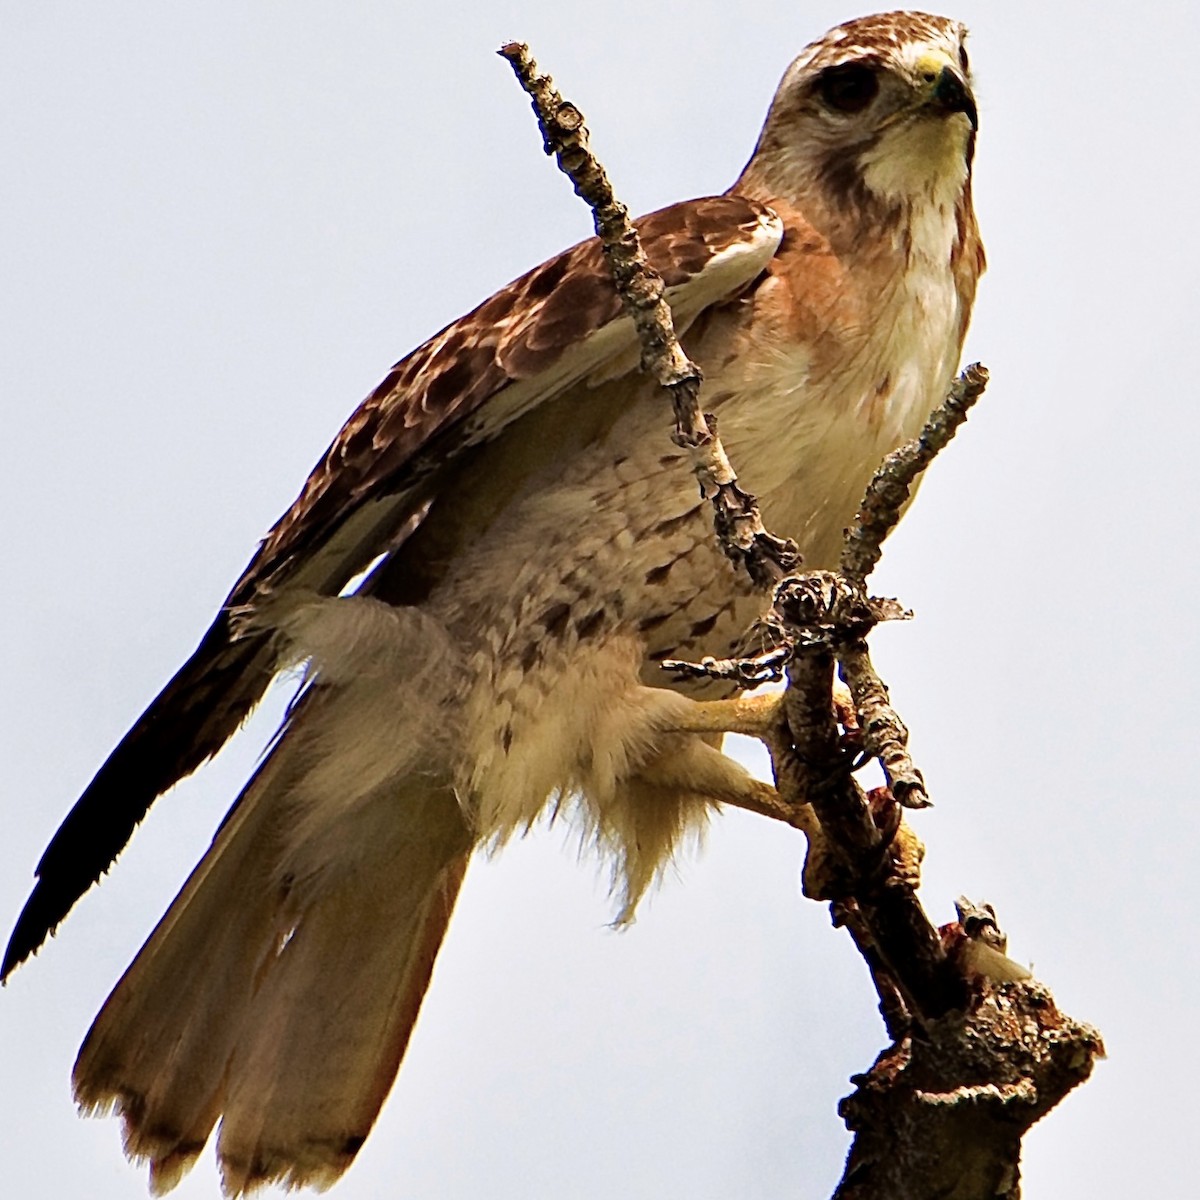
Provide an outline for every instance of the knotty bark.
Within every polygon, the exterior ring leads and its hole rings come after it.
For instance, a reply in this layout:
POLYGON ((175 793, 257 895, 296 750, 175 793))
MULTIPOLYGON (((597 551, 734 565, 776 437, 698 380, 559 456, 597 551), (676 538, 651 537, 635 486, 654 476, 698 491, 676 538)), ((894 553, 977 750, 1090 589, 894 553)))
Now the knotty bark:
POLYGON ((1021 1138, 1026 1130, 1088 1076, 1103 1047, 1095 1031, 1060 1014, 1047 988, 1030 981, 991 984, 978 991, 967 1011, 954 1011, 926 1025, 922 1033, 898 1037, 865 1075, 854 1077, 855 1091, 839 1104, 839 1112, 855 1136, 835 1200, 1018 1200, 1021 1138))

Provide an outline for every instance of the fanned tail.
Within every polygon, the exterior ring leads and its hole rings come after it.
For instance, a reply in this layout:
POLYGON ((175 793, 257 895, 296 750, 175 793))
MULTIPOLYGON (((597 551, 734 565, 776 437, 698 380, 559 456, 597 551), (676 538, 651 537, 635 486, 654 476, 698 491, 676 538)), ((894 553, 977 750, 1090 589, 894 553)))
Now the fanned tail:
POLYGON ((293 750, 292 728, 252 780, 207 853, 102 1009, 81 1048, 74 1075, 77 1100, 87 1109, 122 1113, 127 1153, 150 1162, 152 1189, 161 1194, 180 1181, 221 1119, 218 1149, 227 1193, 234 1195, 272 1179, 293 1186, 329 1184, 348 1167, 379 1112, 407 1046, 468 861, 472 841, 452 792, 422 782, 381 787, 340 816, 327 867, 317 878, 297 883, 280 865, 289 850, 291 784, 304 759, 293 750))

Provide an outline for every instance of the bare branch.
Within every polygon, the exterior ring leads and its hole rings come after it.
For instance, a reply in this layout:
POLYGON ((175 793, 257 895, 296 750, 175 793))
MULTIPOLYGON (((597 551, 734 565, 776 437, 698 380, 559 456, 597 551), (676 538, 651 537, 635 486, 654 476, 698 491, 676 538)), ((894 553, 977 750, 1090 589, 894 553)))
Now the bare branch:
POLYGON ((720 659, 709 656, 698 662, 668 659, 661 663, 662 670, 674 673, 679 679, 697 679, 702 678, 734 682, 740 687, 749 689, 782 679, 793 652, 791 645, 782 645, 762 654, 751 657, 720 659))
POLYGON ((893 796, 904 807, 916 809, 930 807, 923 777, 907 750, 908 730, 890 704, 887 688, 873 667, 865 638, 859 637, 842 642, 838 649, 839 673, 851 693, 861 729, 863 750, 880 761, 886 773, 893 796))
POLYGON ((840 574, 850 583, 861 588, 881 557, 883 542, 896 525, 916 480, 953 437, 966 418, 970 409, 986 389, 989 378, 988 369, 977 363, 966 367, 954 381, 945 400, 931 415, 919 436, 888 455, 874 474, 854 523, 847 532, 840 563, 840 574))
POLYGON ((604 169, 589 149, 587 131, 581 111, 558 93, 550 76, 540 74, 526 44, 509 42, 498 52, 510 63, 522 87, 531 96, 547 153, 552 153, 590 209, 619 294, 634 323, 641 346, 643 368, 671 394, 675 417, 674 442, 688 452, 703 495, 712 502, 717 536, 726 556, 744 567, 757 587, 770 588, 800 563, 796 543, 773 536, 764 528, 755 497, 742 489, 717 434, 715 417, 702 413, 698 399, 703 372, 685 355, 676 335, 662 277, 647 261, 626 206, 617 200, 604 169))

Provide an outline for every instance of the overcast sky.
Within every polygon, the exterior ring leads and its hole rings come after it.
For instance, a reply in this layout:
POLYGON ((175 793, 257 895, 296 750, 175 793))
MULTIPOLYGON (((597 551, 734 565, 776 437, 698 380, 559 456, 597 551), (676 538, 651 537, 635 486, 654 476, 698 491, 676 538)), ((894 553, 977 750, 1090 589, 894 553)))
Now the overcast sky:
MULTIPOLYGON (((587 212, 544 156, 527 104, 494 48, 522 37, 584 111, 619 192, 635 210, 725 189, 747 158, 779 75, 808 40, 863 9, 834 2, 394 2, 3 3, 0 36, 0 393, 5 469, 0 478, 5 584, 0 602, 1 925, 15 920, 43 845, 106 753, 191 649, 252 550, 345 417, 395 359, 512 277, 589 232, 587 212)), ((1197 689, 1197 395, 1191 359, 1197 322, 1197 5, 1156 0, 1130 5, 963 1, 951 12, 971 24, 981 117, 976 196, 990 260, 967 350, 994 372, 986 402, 933 472, 875 581, 918 611, 917 622, 881 631, 876 648, 937 803, 915 822, 928 847, 923 898, 935 921, 949 920, 959 892, 995 903, 1012 944, 1070 1013, 1101 1028, 1112 1058, 1026 1141, 1025 1196, 1050 1198, 1194 1195, 1197 958, 1187 904, 1195 894, 1199 802, 1192 793, 1197 689)), ((337 1198, 821 1199, 833 1189, 848 1142, 834 1104, 885 1043, 869 983, 848 939, 798 893, 799 835, 735 813, 622 935, 595 870, 546 833, 473 867, 397 1087, 337 1198)), ((230 751, 157 805, 112 873, 0 996, 0 1135, 7 1195, 122 1200, 145 1195, 144 1173, 123 1160, 117 1123, 76 1119, 68 1082, 75 1050, 96 1010, 197 859, 279 715, 279 695, 230 751)), ((211 1148, 176 1194, 187 1200, 218 1195, 211 1148)))

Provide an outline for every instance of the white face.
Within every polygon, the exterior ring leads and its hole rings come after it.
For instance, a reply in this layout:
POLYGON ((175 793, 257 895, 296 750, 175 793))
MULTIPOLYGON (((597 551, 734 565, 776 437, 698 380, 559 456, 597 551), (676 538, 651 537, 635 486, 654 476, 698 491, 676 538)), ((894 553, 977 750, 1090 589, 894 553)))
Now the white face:
POLYGON ((775 97, 762 141, 775 163, 798 179, 825 180, 833 194, 864 188, 878 199, 890 202, 929 199, 940 205, 961 190, 967 174, 977 117, 964 41, 967 31, 958 23, 915 14, 891 14, 844 25, 807 49, 791 66, 775 97))

